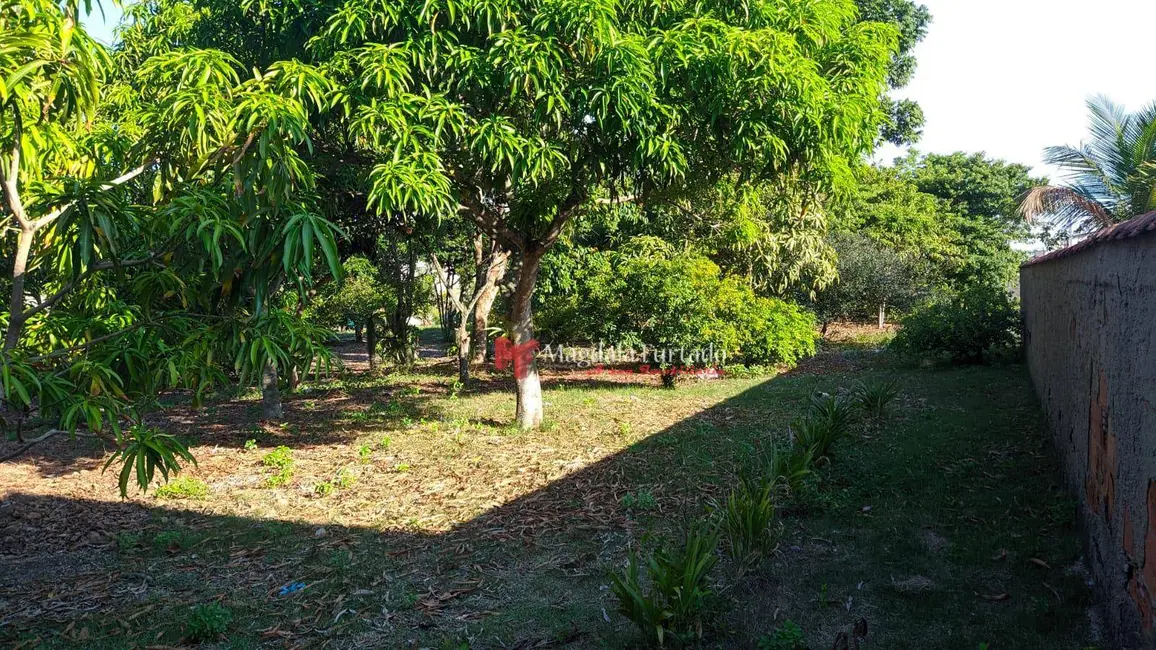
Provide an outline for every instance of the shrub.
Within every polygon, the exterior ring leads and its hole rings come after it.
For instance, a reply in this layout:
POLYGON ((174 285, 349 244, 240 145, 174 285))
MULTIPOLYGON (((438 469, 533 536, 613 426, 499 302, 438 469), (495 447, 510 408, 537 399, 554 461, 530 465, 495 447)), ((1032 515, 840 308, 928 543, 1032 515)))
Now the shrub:
POLYGON ((1020 319, 1018 305, 1002 288, 979 285, 970 288, 961 293, 931 303, 917 310, 902 321, 902 328, 892 343, 894 349, 907 354, 929 354, 945 357, 956 363, 981 363, 994 353, 1014 351, 1018 347, 1020 319))
POLYGON ((708 522, 698 521, 689 528, 682 545, 674 549, 660 549, 654 552, 645 566, 651 582, 649 592, 642 587, 637 559, 631 557, 624 575, 613 575, 611 589, 620 602, 619 612, 638 626, 647 639, 661 646, 669 642, 676 644, 689 642, 702 636, 703 617, 709 599, 712 595, 707 578, 717 562, 718 529, 708 522))
POLYGON ((180 477, 160 487, 156 491, 156 497, 166 499, 204 499, 208 494, 208 485, 201 480, 189 477, 180 477))
MULTIPOLYGON (((564 248, 546 259, 539 311, 542 336, 562 341, 602 341, 636 348, 643 345, 655 350, 695 350, 712 348, 717 357, 725 356, 727 361, 748 364, 793 364, 816 352, 815 320, 810 313, 779 299, 756 296, 748 279, 725 275, 717 264, 698 252, 679 250, 654 237, 636 237, 614 252, 564 248)), ((709 365, 719 359, 697 359, 679 356, 647 359, 654 365, 686 366, 709 365)))
POLYGON ((807 646, 803 632, 799 627, 790 620, 786 620, 781 626, 777 627, 771 635, 761 637, 758 642, 758 650, 805 650, 807 646))
POLYGON ((766 478, 760 481, 748 480, 741 481, 739 487, 731 492, 722 510, 721 526, 731 555, 743 568, 756 562, 772 549, 777 537, 772 528, 775 516, 773 493, 775 482, 773 478, 766 478))
POLYGON ((225 633, 232 620, 232 613, 230 609, 217 602, 193 606, 190 610, 185 625, 187 638, 194 642, 210 642, 215 641, 225 633))
POLYGON ((835 395, 818 394, 811 396, 810 417, 817 421, 826 423, 830 428, 833 439, 837 439, 848 434, 855 417, 855 413, 852 402, 846 398, 835 395))
POLYGON ((887 407, 898 395, 900 391, 900 386, 894 379, 884 382, 860 383, 854 388, 853 397, 856 405, 864 411, 869 417, 877 419, 881 418, 885 415, 887 407))

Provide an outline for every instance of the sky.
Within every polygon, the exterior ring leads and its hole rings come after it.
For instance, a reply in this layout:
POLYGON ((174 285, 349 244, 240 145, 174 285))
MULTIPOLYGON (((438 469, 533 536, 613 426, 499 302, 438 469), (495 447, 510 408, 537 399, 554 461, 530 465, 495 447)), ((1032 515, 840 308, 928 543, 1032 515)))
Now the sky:
MULTIPOLYGON (((911 84, 895 95, 919 101, 928 119, 917 149, 925 153, 986 152, 989 156, 1032 166, 1037 174, 1058 180, 1056 170, 1042 164, 1042 150, 1049 145, 1078 145, 1085 136, 1087 122, 1086 99, 1102 93, 1133 111, 1156 99, 1156 79, 1150 71, 1153 57, 1152 25, 1156 25, 1156 2, 1149 0, 923 0, 934 17, 927 36, 917 49, 918 70, 911 84)), ((93 15, 88 24, 92 34, 108 43, 121 11, 105 0, 105 18, 93 15)), ((890 145, 877 152, 875 160, 887 163, 904 152, 890 145)))
MULTIPOLYGON (((911 84, 896 95, 920 102, 928 120, 917 149, 923 152, 984 151, 990 156, 1035 167, 1036 173, 1058 179, 1055 170, 1043 165, 1042 150, 1049 145, 1079 145, 1087 130, 1086 99, 1100 93, 1135 111, 1156 99, 1156 77, 1152 73, 1153 47, 1152 26, 1156 24, 1156 3, 1152 0, 922 0, 934 17, 927 36, 917 49, 918 71, 911 84)), ((901 151, 891 146, 876 154, 876 161, 889 162, 901 151)))

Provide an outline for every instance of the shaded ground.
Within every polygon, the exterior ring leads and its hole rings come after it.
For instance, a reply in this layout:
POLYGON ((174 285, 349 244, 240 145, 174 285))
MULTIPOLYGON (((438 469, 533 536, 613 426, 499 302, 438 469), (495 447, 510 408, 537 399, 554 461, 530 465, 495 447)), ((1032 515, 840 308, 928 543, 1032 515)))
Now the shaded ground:
POLYGON ((188 640, 191 605, 220 602, 234 615, 224 647, 370 647, 573 648, 632 647, 636 631, 616 613, 607 578, 633 550, 649 549, 728 491, 739 473, 804 410, 809 396, 871 377, 896 377, 904 388, 889 421, 860 426, 855 440, 842 443, 801 504, 782 514, 785 536, 775 556, 739 580, 725 561, 715 574, 719 597, 707 636, 709 647, 749 648, 788 618, 801 626, 813 648, 829 648, 836 634, 864 616, 876 648, 1081 648, 1088 644, 1087 602, 1073 526, 1074 505, 1060 495, 1035 403, 1022 367, 916 370, 890 366, 875 353, 835 351, 777 378, 692 382, 673 391, 612 377, 551 373, 547 382, 547 427, 526 435, 507 428, 512 408, 509 378, 482 375, 472 390, 454 394, 452 365, 424 365, 420 373, 377 378, 353 375, 311 385, 287 401, 287 424, 261 426, 256 398, 231 400, 197 412, 174 407, 167 426, 194 441, 200 465, 188 471, 210 487, 205 500, 117 499, 114 474, 100 474, 103 451, 65 440, 51 440, 0 471, 0 639, 33 647, 169 647, 188 640), (278 444, 292 447, 295 466, 289 484, 270 488, 260 458, 278 444), (343 485, 319 495, 317 484, 343 485))

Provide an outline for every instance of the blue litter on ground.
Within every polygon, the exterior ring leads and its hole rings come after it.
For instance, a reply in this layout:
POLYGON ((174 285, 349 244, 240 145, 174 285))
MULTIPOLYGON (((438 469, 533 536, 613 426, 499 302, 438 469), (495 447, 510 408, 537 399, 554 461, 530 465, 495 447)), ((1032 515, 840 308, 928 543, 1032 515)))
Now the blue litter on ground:
POLYGON ((292 594, 302 590, 306 587, 306 584, 302 582, 296 582, 282 586, 280 590, 280 596, 284 596, 292 594))

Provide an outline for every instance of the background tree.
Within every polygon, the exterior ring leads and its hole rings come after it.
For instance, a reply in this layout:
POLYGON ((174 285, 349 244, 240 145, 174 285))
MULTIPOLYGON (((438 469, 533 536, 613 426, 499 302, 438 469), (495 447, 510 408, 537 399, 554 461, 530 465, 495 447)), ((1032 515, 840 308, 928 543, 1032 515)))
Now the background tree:
MULTIPOLYGON (((908 0, 856 0, 861 20, 888 23, 896 27, 899 35, 898 47, 894 55, 888 77, 889 87, 893 90, 901 89, 909 84, 915 73, 917 62, 913 51, 926 35, 932 18, 927 7, 908 0)), ((898 145, 913 144, 920 139, 925 119, 922 107, 914 101, 885 98, 887 118, 881 128, 880 134, 883 141, 898 145)))
MULTIPOLYGON (((333 49, 335 59, 352 61, 365 90, 376 90, 356 110, 355 130, 383 161, 373 172, 372 204, 383 213, 450 210, 458 203, 487 233, 517 253, 519 275, 511 306, 515 344, 532 340, 532 297, 543 257, 600 186, 611 195, 640 194, 684 177, 744 170, 749 177, 774 179, 789 173, 815 185, 837 179, 850 161, 871 146, 879 121, 879 99, 893 51, 894 31, 874 23, 856 23, 854 7, 846 1, 807 5, 795 13, 779 11, 781 2, 758 2, 739 12, 726 3, 650 7, 559 0, 540 4, 463 7, 457 12, 440 11, 428 4, 392 6, 387 12, 353 2, 331 17, 318 50, 333 49), (783 38, 796 45, 780 49, 783 38), (842 128, 828 129, 834 119, 842 128)), ((541 388, 535 366, 518 379, 518 421, 524 428, 538 425, 542 416, 541 388)))
POLYGON ((813 304, 822 326, 824 336, 831 322, 842 320, 859 321, 877 316, 880 330, 885 327, 888 309, 905 310, 913 307, 931 292, 924 278, 926 269, 916 260, 863 234, 851 233, 837 233, 832 236, 832 243, 838 255, 839 281, 819 292, 813 304))
POLYGON ((161 54, 130 70, 88 37, 76 19, 77 5, 24 0, 0 6, 0 134, 4 216, 16 236, 4 262, 12 270, 3 375, 5 401, 22 423, 26 414, 74 433, 82 424, 93 434, 105 436, 123 452, 122 493, 134 465, 143 487, 157 464, 166 475, 176 458, 155 445, 176 444, 139 426, 122 436, 122 418, 135 423, 163 389, 190 388, 197 397, 226 381, 254 382, 271 363, 308 370, 323 352, 312 329, 267 308, 268 299, 282 282, 305 288, 317 265, 335 265, 332 227, 308 208, 312 174, 299 163, 298 148, 307 148, 307 111, 281 67, 260 71, 242 82, 234 61, 218 52, 192 49, 161 54))
POLYGON ((1090 141, 1078 146, 1058 146, 1045 149, 1045 162, 1059 166, 1065 175, 1065 185, 1040 185, 1024 195, 1020 208, 1022 213, 1028 220, 1044 217, 1054 220, 1057 226, 1078 236, 1156 210, 1156 103, 1131 114, 1101 95, 1088 101, 1090 141))

